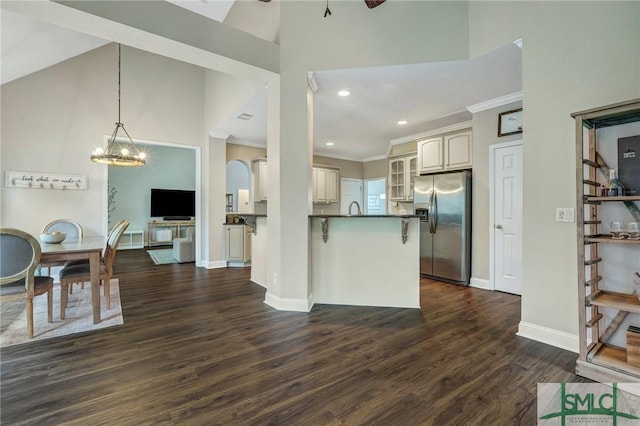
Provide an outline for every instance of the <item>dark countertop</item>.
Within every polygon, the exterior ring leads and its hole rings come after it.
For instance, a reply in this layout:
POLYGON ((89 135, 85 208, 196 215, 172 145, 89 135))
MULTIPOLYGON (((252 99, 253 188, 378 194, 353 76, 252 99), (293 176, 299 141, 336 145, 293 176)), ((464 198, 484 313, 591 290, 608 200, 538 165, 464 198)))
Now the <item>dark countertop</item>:
POLYGON ((309 215, 310 218, 323 218, 321 217, 330 218, 418 218, 419 216, 411 214, 401 215, 339 215, 321 214, 319 215, 309 215))
POLYGON ((267 215, 265 214, 247 213, 228 213, 229 215, 233 215, 241 217, 267 217, 267 215))

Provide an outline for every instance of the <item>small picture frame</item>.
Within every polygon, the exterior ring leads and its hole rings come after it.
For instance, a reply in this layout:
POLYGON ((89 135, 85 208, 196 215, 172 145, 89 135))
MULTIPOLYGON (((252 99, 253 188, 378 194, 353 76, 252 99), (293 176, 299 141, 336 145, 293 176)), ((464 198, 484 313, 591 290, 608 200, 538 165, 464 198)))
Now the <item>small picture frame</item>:
POLYGON ((522 127, 522 107, 517 109, 499 113, 498 128, 498 137, 516 134, 523 132, 522 127))

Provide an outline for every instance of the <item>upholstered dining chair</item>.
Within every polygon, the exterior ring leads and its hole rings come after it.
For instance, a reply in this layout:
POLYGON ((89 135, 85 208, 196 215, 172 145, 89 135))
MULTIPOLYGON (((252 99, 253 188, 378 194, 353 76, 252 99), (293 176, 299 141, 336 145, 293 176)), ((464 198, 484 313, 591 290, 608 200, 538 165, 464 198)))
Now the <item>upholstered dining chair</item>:
MULTIPOLYGON (((103 286, 107 309, 111 309, 110 286, 110 281, 113 276, 113 266, 115 259, 118 245, 122 235, 130 223, 126 221, 118 227, 114 227, 114 232, 110 233, 100 265, 99 278, 103 286)), ((65 319, 65 312, 69 296, 69 286, 75 283, 83 283, 91 280, 90 273, 90 265, 87 263, 66 266, 60 271, 61 297, 61 319, 65 319)))
MULTIPOLYGON (((48 224, 43 227, 42 233, 51 233, 55 231, 58 231, 66 234, 66 239, 82 239, 83 235, 83 229, 81 225, 76 222, 66 219, 58 219, 48 223, 48 224)), ((45 264, 41 264, 40 267, 47 268, 47 275, 51 274, 51 267, 58 266, 63 266, 65 262, 52 262, 45 264)))
POLYGON ((40 243, 31 235, 21 230, 10 228, 0 228, 0 299, 9 300, 22 298, 26 299, 27 315, 27 324, 28 334, 30 338, 34 336, 33 302, 34 297, 47 293, 48 322, 52 322, 53 292, 53 279, 48 276, 36 276, 35 271, 39 264, 41 255, 40 243))

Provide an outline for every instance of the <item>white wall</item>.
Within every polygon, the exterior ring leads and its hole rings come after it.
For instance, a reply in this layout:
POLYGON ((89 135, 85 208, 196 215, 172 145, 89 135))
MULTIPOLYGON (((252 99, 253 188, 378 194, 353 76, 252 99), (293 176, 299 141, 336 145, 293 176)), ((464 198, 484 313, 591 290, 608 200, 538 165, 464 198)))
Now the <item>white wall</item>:
MULTIPOLYGON (((323 19, 324 1, 281 2, 281 76, 269 84, 269 137, 270 166, 279 171, 269 182, 276 198, 270 205, 268 288, 280 297, 299 300, 308 298, 308 223, 311 150, 308 139, 306 71, 474 58, 521 37, 524 41, 523 62, 525 232, 524 236, 524 277, 522 303, 522 324, 545 328, 564 336, 577 335, 576 266, 575 227, 554 222, 554 208, 575 205, 575 170, 574 125, 569 113, 640 96, 640 26, 640 2, 434 2, 392 1, 370 11, 360 1, 331 1, 332 17, 323 19)), ((103 128, 101 135, 110 131, 115 110, 113 95, 98 79, 114 78, 115 61, 97 55, 98 50, 38 73, 2 86, 2 168, 87 174, 91 188, 81 194, 24 192, 17 197, 15 190, 2 189, 2 224, 17 225, 35 234, 46 220, 33 206, 56 204, 55 217, 76 215, 95 233, 106 220, 99 189, 103 176, 86 158, 96 142, 96 128, 103 128), (82 204, 90 207, 80 213, 76 207, 82 204)), ((200 70, 164 59, 137 81, 145 88, 163 88, 163 109, 143 98, 124 101, 138 104, 133 114, 125 110, 125 122, 135 137, 189 144, 203 144, 203 94, 200 70), (172 74, 179 69, 186 74, 172 74)), ((162 18, 154 23, 156 33, 162 34, 162 18)), ((208 189, 208 175, 203 177, 205 194, 208 189)), ((152 91, 145 93, 157 102, 152 91)))
MULTIPOLYGON (((577 334, 576 265, 575 226, 555 223, 554 216, 555 207, 575 206, 575 167, 574 130, 571 112, 638 96, 640 90, 639 39, 640 3, 634 2, 401 2, 387 3, 372 11, 361 8, 359 2, 334 2, 332 19, 323 19, 317 11, 320 2, 286 2, 281 5, 281 73, 282 95, 281 148, 287 154, 281 168, 283 203, 291 206, 286 222, 296 228, 292 235, 304 235, 300 211, 304 211, 306 190, 296 185, 308 172, 299 166, 306 157, 306 151, 300 148, 300 141, 305 140, 306 129, 303 73, 310 70, 342 68, 461 59, 478 56, 523 37, 524 172, 525 209, 523 308, 522 323, 546 328, 564 336, 577 334)), ((304 281, 307 268, 301 258, 288 269, 294 281, 304 281)), ((290 241, 282 235, 282 252, 303 252, 307 241, 290 241)))
POLYGON ((498 123, 498 113, 511 110, 522 106, 522 102, 516 102, 479 112, 473 114, 472 122, 473 130, 473 166, 472 189, 472 269, 471 278, 488 281, 490 277, 489 265, 490 253, 490 233, 492 229, 490 225, 490 154, 489 150, 491 145, 522 139, 522 134, 497 137, 498 123))
POLYGON ((470 2, 469 7, 470 49, 473 57, 521 37, 523 41, 524 171, 524 252, 521 333, 526 334, 537 328, 549 329, 543 340, 577 349, 575 337, 578 331, 577 268, 576 230, 574 225, 555 222, 555 207, 575 207, 575 142, 573 112, 638 97, 640 93, 640 2, 470 2))
POLYGON ((322 17, 325 3, 321 1, 302 2, 281 2, 281 24, 280 37, 281 55, 280 126, 279 153, 269 148, 270 171, 272 158, 277 155, 280 185, 276 211, 271 197, 269 203, 269 254, 274 253, 275 259, 267 277, 268 297, 271 292, 281 299, 306 301, 309 297, 308 226, 312 150, 308 137, 309 130, 306 73, 315 70, 349 68, 466 59, 468 55, 467 4, 462 2, 390 2, 370 11, 362 2, 348 1, 331 1, 333 14, 329 20, 322 17), (287 259, 286 267, 277 259, 287 259), (272 225, 276 220, 282 231, 272 225), (277 275, 279 282, 275 283, 273 274, 277 275))
MULTIPOLYGON (((37 235, 45 223, 58 218, 75 219, 84 226, 87 235, 99 235, 105 232, 107 224, 106 185, 107 174, 106 166, 91 162, 88 157, 95 146, 102 146, 104 136, 112 134, 117 118, 117 45, 110 44, 1 86, 2 157, 1 162, 2 170, 32 171, 86 175, 88 179, 88 189, 74 191, 28 190, 2 187, 1 225, 20 228, 37 235)), ((204 97, 203 93, 204 73, 201 68, 123 46, 122 53, 122 120, 131 136, 137 139, 169 142, 179 145, 201 146, 202 142, 204 97)))

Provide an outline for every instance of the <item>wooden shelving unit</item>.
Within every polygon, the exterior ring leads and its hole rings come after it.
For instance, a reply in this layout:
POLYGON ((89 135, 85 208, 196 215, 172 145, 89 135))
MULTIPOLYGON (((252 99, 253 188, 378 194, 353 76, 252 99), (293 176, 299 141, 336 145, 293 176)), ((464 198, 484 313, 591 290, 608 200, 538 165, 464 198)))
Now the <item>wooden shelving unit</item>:
POLYGON ((610 307, 628 312, 640 313, 640 300, 636 295, 599 290, 589 296, 590 304, 598 306, 610 307))
POLYGON ((629 364, 626 361, 626 349, 604 344, 600 344, 595 346, 590 352, 587 358, 588 361, 603 367, 613 369, 622 374, 631 374, 640 377, 640 368, 629 364))
POLYGON ((571 114, 576 122, 577 219, 579 322, 579 356, 576 367, 576 374, 601 382, 640 382, 640 367, 628 363, 626 348, 611 344, 609 340, 629 314, 640 314, 640 300, 637 295, 617 292, 606 288, 606 279, 601 273, 603 262, 607 261, 601 254, 601 245, 617 244, 625 249, 637 252, 640 260, 640 240, 616 239, 607 233, 607 226, 601 219, 603 206, 609 203, 621 203, 626 207, 630 216, 628 220, 640 221, 639 196, 602 197, 598 192, 600 184, 608 175, 609 167, 598 152, 597 130, 609 127, 640 121, 640 98, 629 101, 571 114), (604 324, 605 315, 600 311, 605 308, 616 314, 608 324, 604 324))
POLYGON ((148 246, 159 245, 173 245, 173 238, 181 238, 184 234, 184 230, 189 227, 195 226, 195 220, 168 220, 164 221, 154 221, 148 222, 148 246), (169 231, 167 235, 168 238, 158 238, 158 232, 169 231))

